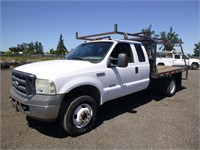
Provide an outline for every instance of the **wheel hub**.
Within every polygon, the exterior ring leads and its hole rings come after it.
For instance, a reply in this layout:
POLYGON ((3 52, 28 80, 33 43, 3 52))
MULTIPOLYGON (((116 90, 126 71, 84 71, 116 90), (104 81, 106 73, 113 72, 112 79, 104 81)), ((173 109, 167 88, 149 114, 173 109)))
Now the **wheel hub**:
POLYGON ((79 105, 74 112, 73 117, 73 121, 74 125, 78 128, 82 128, 88 125, 91 120, 92 116, 92 108, 87 104, 81 104, 83 105, 79 105))

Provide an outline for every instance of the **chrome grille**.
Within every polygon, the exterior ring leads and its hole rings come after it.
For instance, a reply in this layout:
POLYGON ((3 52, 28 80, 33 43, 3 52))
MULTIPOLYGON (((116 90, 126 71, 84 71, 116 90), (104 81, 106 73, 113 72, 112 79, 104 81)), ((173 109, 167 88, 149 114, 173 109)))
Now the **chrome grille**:
POLYGON ((31 96, 35 95, 35 82, 36 76, 31 74, 26 73, 14 70, 13 69, 12 76, 12 85, 15 91, 22 96, 28 98, 33 97, 31 96))

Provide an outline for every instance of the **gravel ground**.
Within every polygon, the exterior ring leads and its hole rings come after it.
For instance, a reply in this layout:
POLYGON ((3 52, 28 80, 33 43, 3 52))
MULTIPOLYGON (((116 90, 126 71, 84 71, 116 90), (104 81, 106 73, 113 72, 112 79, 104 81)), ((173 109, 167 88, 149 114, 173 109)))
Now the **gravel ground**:
POLYGON ((9 92, 11 84, 11 70, 2 70, 1 73, 1 149, 199 149, 199 92, 199 80, 200 70, 189 70, 189 80, 183 80, 183 89, 177 92, 175 96, 168 98, 164 98, 156 95, 156 94, 149 90, 144 91, 121 98, 107 103, 100 108, 98 121, 96 127, 90 132, 80 136, 72 138, 63 131, 58 122, 52 123, 46 123, 33 120, 25 116, 24 114, 15 112, 11 105, 9 97, 9 92))

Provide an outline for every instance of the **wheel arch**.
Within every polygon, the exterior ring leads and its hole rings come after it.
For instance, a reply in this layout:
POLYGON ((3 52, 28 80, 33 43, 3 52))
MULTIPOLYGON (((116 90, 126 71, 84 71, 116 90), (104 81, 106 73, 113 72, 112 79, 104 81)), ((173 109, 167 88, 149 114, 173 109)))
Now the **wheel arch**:
POLYGON ((162 62, 160 62, 156 65, 164 66, 166 65, 162 62))
POLYGON ((66 93, 63 99, 64 100, 66 100, 70 97, 77 94, 81 95, 79 94, 91 96, 97 103, 97 105, 100 105, 101 101, 101 94, 98 88, 92 85, 88 85, 90 84, 86 85, 83 85, 76 87, 68 92, 69 93, 66 93))
POLYGON ((77 92, 78 92, 81 94, 87 94, 92 97, 96 100, 97 100, 98 105, 100 105, 102 104, 102 100, 107 98, 106 92, 104 91, 104 87, 102 83, 98 80, 96 78, 88 77, 78 77, 80 78, 75 78, 72 80, 70 80, 64 84, 59 88, 58 93, 58 94, 62 94, 66 95, 63 97, 65 98, 65 96, 69 96, 69 95, 74 94, 77 92), (82 93, 80 93, 81 91, 82 93))

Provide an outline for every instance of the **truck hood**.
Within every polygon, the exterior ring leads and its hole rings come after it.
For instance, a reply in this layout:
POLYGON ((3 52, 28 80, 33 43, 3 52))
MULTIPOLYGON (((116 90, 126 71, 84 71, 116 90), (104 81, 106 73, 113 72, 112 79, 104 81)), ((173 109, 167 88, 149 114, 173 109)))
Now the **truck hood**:
POLYGON ((55 60, 51 61, 46 61, 33 63, 20 66, 14 69, 16 70, 27 73, 36 75, 37 78, 45 79, 49 79, 53 77, 53 76, 65 74, 70 74, 74 73, 79 72, 82 70, 84 70, 87 68, 94 66, 95 65, 91 63, 86 61, 72 60, 55 60))

